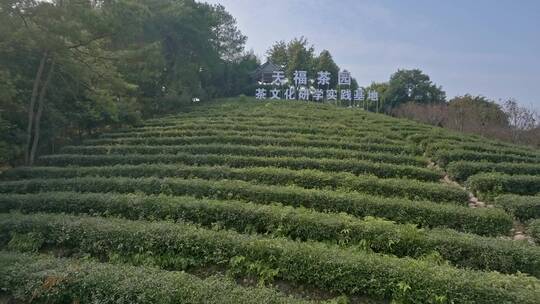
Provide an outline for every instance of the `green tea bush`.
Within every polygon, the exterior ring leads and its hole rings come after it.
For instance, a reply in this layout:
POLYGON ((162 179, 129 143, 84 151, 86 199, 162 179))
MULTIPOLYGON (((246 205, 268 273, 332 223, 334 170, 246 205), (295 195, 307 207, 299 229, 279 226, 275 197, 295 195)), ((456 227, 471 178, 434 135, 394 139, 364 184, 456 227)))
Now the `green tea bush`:
POLYGON ((540 218, 540 196, 527 196, 507 194, 508 195, 501 195, 496 197, 494 201, 495 205, 502 208, 509 213, 514 215, 518 219, 524 222, 530 219, 540 218))
POLYGON ((344 212, 361 217, 369 215, 390 219, 403 223, 413 223, 428 227, 445 227, 483 235, 496 235, 508 233, 512 226, 512 217, 500 209, 494 208, 471 209, 467 207, 423 201, 410 201, 405 199, 385 198, 355 193, 346 193, 331 191, 308 189, 292 186, 287 187, 279 186, 257 185, 241 181, 210 181, 194 179, 187 179, 168 178, 164 179, 150 178, 131 179, 127 178, 104 178, 86 177, 67 179, 33 179, 0 183, 0 193, 30 193, 50 191, 107 192, 130 193, 140 192, 150 194, 190 195, 198 197, 207 197, 221 199, 238 199, 265 204, 276 202, 294 206, 301 206, 320 211, 344 212))
POLYGON ((424 167, 428 164, 427 159, 417 156, 399 155, 388 153, 362 152, 354 150, 349 150, 330 148, 285 147, 273 146, 254 146, 223 144, 200 144, 198 145, 160 146, 126 145, 102 146, 68 146, 62 149, 61 153, 70 154, 98 155, 103 154, 174 154, 179 153, 206 154, 234 155, 268 157, 296 157, 323 158, 357 160, 367 160, 392 164, 403 164, 424 167))
POLYGON ((531 221, 528 226, 528 232, 530 236, 534 239, 536 243, 540 245, 540 219, 536 219, 536 220, 531 221))
POLYGON ((431 134, 428 132, 422 131, 415 134, 409 135, 407 138, 408 140, 420 145, 426 147, 433 143, 442 142, 448 141, 446 142, 454 142, 457 144, 465 142, 473 142, 477 144, 478 140, 465 137, 467 136, 461 135, 439 134, 431 134))
POLYGON ((285 146, 331 148, 352 149, 369 152, 387 152, 399 154, 402 153, 416 155, 422 155, 421 149, 413 145, 395 144, 362 143, 333 140, 309 140, 298 138, 276 138, 260 136, 196 136, 194 137, 156 137, 144 138, 132 137, 109 139, 96 139, 84 141, 86 145, 115 145, 119 144, 142 145, 173 145, 196 144, 215 144, 219 143, 226 144, 259 145, 270 145, 285 146))
POLYGON ((453 132, 447 132, 446 130, 438 129, 432 129, 432 131, 425 131, 409 136, 408 139, 421 145, 427 148, 432 145, 440 143, 449 144, 452 146, 457 147, 461 145, 481 145, 486 148, 493 149, 511 149, 515 151, 535 151, 523 146, 519 146, 500 141, 492 140, 476 135, 453 132))
POLYGON ((142 138, 149 137, 181 137, 186 136, 191 137, 195 136, 226 135, 260 136, 290 138, 299 138, 315 140, 329 139, 334 140, 342 140, 346 137, 349 141, 390 143, 406 143, 403 139, 394 134, 386 132, 371 130, 354 131, 346 129, 332 128, 334 129, 312 127, 299 127, 283 126, 283 122, 281 122, 277 126, 262 126, 258 123, 252 124, 233 123, 221 124, 194 124, 178 126, 152 128, 148 127, 133 129, 122 132, 106 133, 101 135, 100 138, 109 139, 115 138, 134 137, 142 138))
POLYGON ((181 223, 156 222, 146 222, 53 215, 23 215, 9 214, 0 216, 0 239, 6 239, 14 233, 29 233, 39 231, 45 238, 47 246, 63 248, 98 257, 106 257, 138 264, 144 261, 168 269, 183 269, 195 266, 228 265, 235 273, 253 271, 249 265, 271 272, 273 277, 300 284, 304 284, 339 294, 364 294, 372 297, 386 299, 398 298, 405 303, 428 303, 442 298, 451 303, 536 303, 540 295, 540 283, 538 279, 521 275, 505 275, 494 272, 489 273, 455 268, 447 265, 407 258, 399 258, 311 242, 296 242, 278 238, 270 239, 258 236, 243 235, 230 231, 209 230, 181 223), (406 290, 400 290, 398 286, 407 286, 406 290))
POLYGON ((490 199, 500 194, 510 194, 531 195, 540 194, 540 176, 526 175, 510 175, 498 173, 482 173, 480 174, 474 175, 468 178, 466 183, 468 188, 479 196, 490 199))
POLYGON ((253 135, 260 134, 260 136, 269 135, 275 135, 273 137, 294 137, 320 139, 330 138, 343 140, 344 138, 360 140, 368 136, 372 137, 377 136, 381 139, 393 142, 400 142, 405 140, 397 134, 383 130, 366 128, 361 130, 355 130, 339 125, 328 125, 324 127, 305 124, 296 126, 291 124, 283 125, 283 120, 274 125, 262 126, 257 123, 227 123, 202 125, 196 122, 189 124, 177 126, 159 127, 145 127, 133 129, 129 132, 112 133, 110 137, 104 134, 101 138, 130 137, 136 137, 140 135, 143 136, 149 132, 172 132, 171 136, 176 136, 184 132, 208 131, 221 132, 239 132, 243 134, 253 133, 253 135))
POLYGON ((128 133, 133 131, 176 130, 187 130, 201 128, 244 130, 250 129, 255 130, 288 131, 305 134, 314 134, 327 133, 348 135, 361 134, 364 132, 377 132, 386 131, 389 129, 365 125, 359 128, 353 124, 346 125, 342 122, 327 120, 321 121, 314 125, 314 118, 306 119, 299 117, 289 118, 291 117, 278 118, 274 117, 270 118, 266 117, 254 119, 256 117, 241 117, 237 116, 229 117, 218 117, 210 116, 203 118, 199 115, 194 117, 177 118, 170 120, 170 123, 145 123, 143 127, 122 130, 116 133, 128 133), (291 119, 285 126, 283 119, 291 119))
POLYGON ((442 172, 414 166, 389 164, 358 160, 315 159, 304 157, 265 157, 209 154, 200 155, 187 153, 178 153, 176 154, 157 154, 153 155, 143 154, 119 155, 103 155, 61 154, 44 156, 39 159, 39 164, 53 166, 97 166, 127 164, 133 165, 158 163, 163 164, 180 163, 190 165, 226 165, 232 167, 274 167, 294 169, 314 169, 332 172, 347 172, 355 174, 372 174, 378 177, 397 177, 410 178, 425 181, 439 181, 443 176, 442 172))
POLYGON ((426 148, 426 153, 429 155, 433 155, 437 153, 437 151, 444 150, 450 150, 454 149, 475 152, 501 154, 513 156, 519 156, 523 157, 536 158, 540 157, 540 152, 531 150, 527 147, 522 146, 520 147, 503 147, 493 146, 487 143, 481 144, 470 142, 459 142, 443 140, 444 141, 439 141, 430 143, 426 148))
POLYGON ((446 229, 437 229, 433 230, 419 229, 410 224, 398 224, 385 220, 368 217, 360 219, 344 214, 324 213, 302 208, 295 208, 279 205, 260 205, 230 200, 229 201, 201 199, 190 197, 152 196, 64 192, 53 192, 34 194, 14 194, 0 196, 0 212, 9 212, 15 210, 27 213, 45 212, 54 213, 86 214, 121 217, 131 219, 190 221, 208 227, 222 227, 240 232, 253 232, 283 236, 300 241, 312 240, 330 242, 350 246, 363 245, 376 252, 405 256, 418 257, 435 252, 440 253, 443 258, 458 266, 484 270, 495 270, 506 273, 524 272, 540 277, 540 248, 524 242, 466 234, 446 229))
POLYGON ((450 177, 459 181, 464 182, 471 176, 480 173, 496 172, 501 173, 510 174, 533 175, 540 175, 540 164, 510 163, 497 163, 485 162, 463 161, 458 161, 456 162, 452 162, 447 165, 446 170, 450 177))
POLYGON ((184 272, 165 271, 143 266, 137 267, 126 265, 116 265, 71 259, 61 259, 44 256, 24 255, 5 252, 0 252, 0 288, 17 303, 162 303, 198 303, 202 304, 245 303, 309 303, 302 300, 284 296, 273 290, 265 288, 241 287, 229 278, 217 275, 202 279, 184 272))
POLYGON ((498 163, 503 162, 535 163, 540 163, 540 157, 532 157, 518 156, 509 154, 501 153, 496 153, 480 152, 455 149, 450 150, 440 150, 435 153, 434 158, 437 163, 442 166, 446 166, 450 162, 463 160, 464 161, 482 161, 498 163))
POLYGON ((142 165, 118 165, 102 167, 20 167, 7 171, 2 175, 3 179, 42 178, 62 178, 93 176, 110 177, 175 177, 188 178, 195 177, 205 179, 235 179, 277 185, 296 185, 306 188, 322 189, 326 188, 348 190, 388 197, 403 197, 415 200, 428 200, 434 202, 451 202, 465 205, 468 201, 468 193, 460 188, 441 183, 423 182, 408 179, 394 178, 381 179, 374 176, 364 175, 357 176, 350 173, 334 173, 308 169, 298 170, 270 167, 249 167, 241 168, 175 165, 157 164, 144 164, 142 165))

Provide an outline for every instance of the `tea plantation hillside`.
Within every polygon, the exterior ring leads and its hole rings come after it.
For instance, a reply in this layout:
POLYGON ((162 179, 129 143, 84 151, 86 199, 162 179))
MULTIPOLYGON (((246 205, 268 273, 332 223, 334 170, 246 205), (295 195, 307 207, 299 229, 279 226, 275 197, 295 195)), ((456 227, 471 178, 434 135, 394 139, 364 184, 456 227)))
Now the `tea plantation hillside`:
POLYGON ((540 151, 441 129, 358 110, 304 102, 258 102, 251 100, 225 100, 191 107, 174 116, 150 120, 140 127, 113 131, 85 141, 81 145, 64 147, 59 154, 42 156, 36 166, 11 169, 0 175, 0 288, 2 298, 18 302, 77 303, 299 303, 327 301, 341 303, 540 303, 540 151))

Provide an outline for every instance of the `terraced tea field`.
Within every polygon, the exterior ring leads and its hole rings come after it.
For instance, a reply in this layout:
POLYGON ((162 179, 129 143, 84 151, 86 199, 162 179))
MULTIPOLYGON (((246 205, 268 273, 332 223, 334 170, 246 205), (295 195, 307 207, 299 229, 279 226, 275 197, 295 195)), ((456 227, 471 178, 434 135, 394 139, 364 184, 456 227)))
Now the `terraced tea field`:
POLYGON ((540 303, 540 151, 463 134, 353 109, 297 102, 263 102, 230 100, 190 107, 178 115, 150 120, 140 127, 112 131, 78 145, 64 147, 59 154, 42 156, 35 167, 11 169, 0 175, 0 286, 4 298, 18 302, 79 303, 297 303, 326 301, 344 303, 540 303))

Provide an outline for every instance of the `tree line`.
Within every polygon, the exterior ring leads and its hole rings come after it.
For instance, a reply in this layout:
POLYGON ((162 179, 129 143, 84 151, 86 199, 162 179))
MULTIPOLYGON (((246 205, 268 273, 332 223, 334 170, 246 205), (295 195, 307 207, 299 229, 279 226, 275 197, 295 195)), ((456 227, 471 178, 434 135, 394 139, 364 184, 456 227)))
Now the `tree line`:
MULTIPOLYGON (((222 6, 186 0, 0 0, 0 163, 32 164, 38 154, 55 152, 57 147, 108 128, 137 124, 145 118, 174 112, 195 100, 206 100, 224 96, 252 95, 256 85, 249 76, 261 63, 253 53, 245 51, 246 36, 241 33, 233 16, 222 6)), ((502 107, 481 96, 463 96, 447 101, 445 92, 420 70, 398 70, 387 82, 373 83, 364 89, 378 91, 380 101, 376 102, 366 101, 363 109, 417 120, 466 132, 473 132, 516 142, 540 145, 536 114, 521 107, 514 101, 502 107)), ((335 88, 340 69, 329 50, 317 54, 306 38, 300 37, 287 42, 278 40, 267 52, 268 59, 283 67, 287 77, 291 79, 295 70, 305 70, 312 76, 318 71, 329 71, 333 76, 329 88, 335 88)), ((359 88, 356 80, 352 79, 351 89, 359 88)))
MULTIPOLYGON (((516 100, 511 98, 500 104, 483 96, 475 96, 468 94, 447 100, 446 93, 441 86, 432 82, 429 76, 418 69, 402 70, 395 71, 386 82, 373 82, 363 90, 367 91, 374 90, 378 92, 379 98, 377 102, 367 100, 361 104, 365 110, 384 113, 462 132, 473 133, 492 138, 523 144, 540 147, 540 117, 535 111, 519 105, 516 100)), ((285 75, 291 79, 295 70, 305 70, 311 75, 315 75, 316 71, 328 71, 333 75, 337 75, 341 68, 335 63, 330 52, 326 49, 316 56, 314 48, 303 36, 287 42, 283 41, 276 42, 268 49, 267 54, 268 59, 275 63, 284 67, 285 75)), ((336 77, 334 76, 329 87, 336 88, 336 77)), ((352 87, 357 88, 358 84, 354 78, 352 87)))
POLYGON ((519 105, 516 100, 511 98, 499 103, 482 96, 475 96, 467 94, 453 98, 447 102, 439 103, 428 103, 424 104, 413 102, 407 102, 392 110, 391 115, 407 118, 457 131, 476 134, 495 139, 536 147, 540 147, 540 116, 533 110, 519 105))
MULTIPOLYGON (((282 41, 275 42, 266 52, 268 60, 284 68, 285 77, 289 79, 293 79, 294 72, 297 70, 307 71, 308 76, 314 79, 318 71, 329 71, 331 76, 328 88, 335 89, 337 86, 337 76, 341 68, 336 64, 330 51, 326 50, 322 50, 318 55, 316 55, 314 46, 310 44, 304 36, 299 38, 295 38, 288 42, 282 41)), ((356 79, 352 78, 350 88, 354 90, 359 87, 356 79)))
POLYGON ((260 64, 254 54, 244 51, 246 37, 238 29, 234 18, 220 5, 211 5, 190 0, 0 0, 0 163, 23 158, 26 164, 33 163, 39 151, 53 152, 56 146, 107 127, 134 124, 146 117, 175 111, 184 104, 191 103, 194 97, 203 100, 217 97, 240 95, 250 84, 249 73, 260 64))

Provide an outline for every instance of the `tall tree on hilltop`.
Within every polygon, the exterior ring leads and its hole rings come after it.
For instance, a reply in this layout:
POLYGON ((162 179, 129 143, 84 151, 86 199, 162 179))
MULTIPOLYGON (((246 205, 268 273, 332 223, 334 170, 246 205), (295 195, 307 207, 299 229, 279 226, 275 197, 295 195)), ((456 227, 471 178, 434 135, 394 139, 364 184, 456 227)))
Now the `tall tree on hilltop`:
POLYGON ((292 78, 294 74, 294 71, 301 70, 306 70, 309 78, 314 78, 314 47, 310 45, 305 37, 299 37, 301 38, 296 38, 289 42, 287 46, 288 60, 288 64, 286 68, 286 75, 292 78))
POLYGON ((295 71, 300 70, 307 71, 309 79, 316 78, 315 71, 315 66, 314 47, 310 45, 305 37, 301 37, 299 38, 295 38, 286 44, 282 41, 277 42, 267 51, 267 55, 270 60, 276 64, 285 66, 285 74, 287 78, 292 79, 295 71))
POLYGON ((208 59, 208 64, 202 65, 202 70, 200 71, 201 83, 207 98, 212 98, 218 96, 230 96, 239 94, 241 90, 238 86, 249 86, 248 76, 250 71, 254 70, 256 66, 250 65, 251 54, 244 52, 244 47, 247 37, 242 34, 238 29, 236 25, 236 20, 226 11, 222 5, 214 5, 202 4, 202 10, 209 12, 210 28, 210 36, 209 40, 215 49, 217 56, 208 59), (250 70, 245 70, 246 66, 249 66, 250 70))
POLYGON ((5 64, 25 79, 31 80, 31 89, 22 88, 21 97, 26 95, 28 99, 25 153, 25 163, 31 165, 34 161, 42 134, 43 115, 47 108, 46 101, 55 101, 48 107, 61 109, 62 98, 51 98, 50 91, 57 97, 63 92, 76 98, 92 100, 96 105, 111 102, 121 94, 127 86, 113 67, 109 66, 109 60, 114 60, 103 47, 107 40, 113 36, 113 29, 106 15, 100 13, 101 8, 92 1, 60 1, 46 2, 25 0, 2 3, 1 12, 6 25, 14 30, 8 38, 12 51, 4 57, 7 61, 14 60, 18 65, 5 64), (34 63, 30 65, 21 65, 22 62, 34 63), (53 87, 54 91, 49 90, 53 87))
POLYGON ((364 102, 365 108, 363 109, 379 113, 382 109, 386 108, 386 95, 390 85, 386 82, 372 82, 369 86, 365 88, 366 101, 364 102), (378 93, 378 101, 372 101, 368 99, 368 94, 370 91, 374 91, 378 93))
MULTIPOLYGON (((315 72, 322 71, 327 71, 331 73, 330 85, 328 86, 331 88, 336 88, 339 69, 339 67, 334 61, 332 56, 328 50, 323 50, 318 57, 315 58, 315 72)), ((316 79, 316 74, 315 77, 316 79)))
POLYGON ((498 104, 482 96, 477 96, 466 95, 462 96, 458 96, 449 101, 448 106, 448 118, 447 127, 463 132, 477 133, 484 136, 493 135, 498 135, 495 133, 506 132, 508 129, 508 119, 507 115, 498 104))
POLYGON ((224 6, 218 4, 214 6, 206 4, 202 4, 204 10, 209 12, 211 21, 210 28, 212 34, 209 40, 214 46, 221 58, 226 61, 231 62, 239 60, 243 55, 244 48, 247 37, 241 33, 237 27, 236 20, 232 15, 225 10, 224 6))
POLYGON ((278 41, 272 45, 270 49, 267 50, 266 54, 269 60, 278 65, 286 67, 288 63, 288 57, 287 44, 283 41, 278 41))
POLYGON ((206 99, 219 96, 232 91, 220 85, 231 83, 231 78, 234 73, 230 73, 230 68, 236 68, 237 64, 244 59, 244 46, 246 38, 237 28, 235 19, 220 5, 211 5, 190 0, 139 0, 151 14, 144 20, 144 30, 138 41, 144 46, 131 54, 133 59, 130 64, 121 67, 126 76, 142 88, 140 92, 144 107, 150 113, 164 113, 173 111, 184 104, 189 103, 194 96, 206 99), (141 77, 140 71, 146 71, 141 77))
POLYGON ((52 152, 57 144, 114 124, 131 124, 137 122, 142 113, 148 116, 160 113, 173 112, 185 103, 190 103, 193 97, 213 97, 242 92, 249 84, 244 74, 255 65, 257 59, 243 52, 245 38, 236 27, 236 20, 219 5, 211 5, 190 0, 53 0, 49 1, 31 0, 1 0, 0 5, 0 92, 0 130, 9 135, 0 135, 0 143, 6 141, 16 146, 22 146, 24 153, 19 154, 19 149, 0 149, 0 159, 11 159, 24 156, 27 164, 32 164, 39 150, 46 148, 52 152))
POLYGON ((421 70, 417 69, 412 70, 399 70, 392 75, 388 83, 388 88, 382 97, 385 109, 387 110, 410 101, 422 104, 444 102, 447 96, 440 86, 433 84, 428 75, 424 74, 421 70))
POLYGON ((512 98, 510 98, 503 103, 503 109, 506 114, 508 118, 509 125, 511 129, 512 139, 515 142, 520 142, 520 136, 537 127, 539 117, 537 113, 534 111, 525 107, 520 106, 516 100, 512 98))

